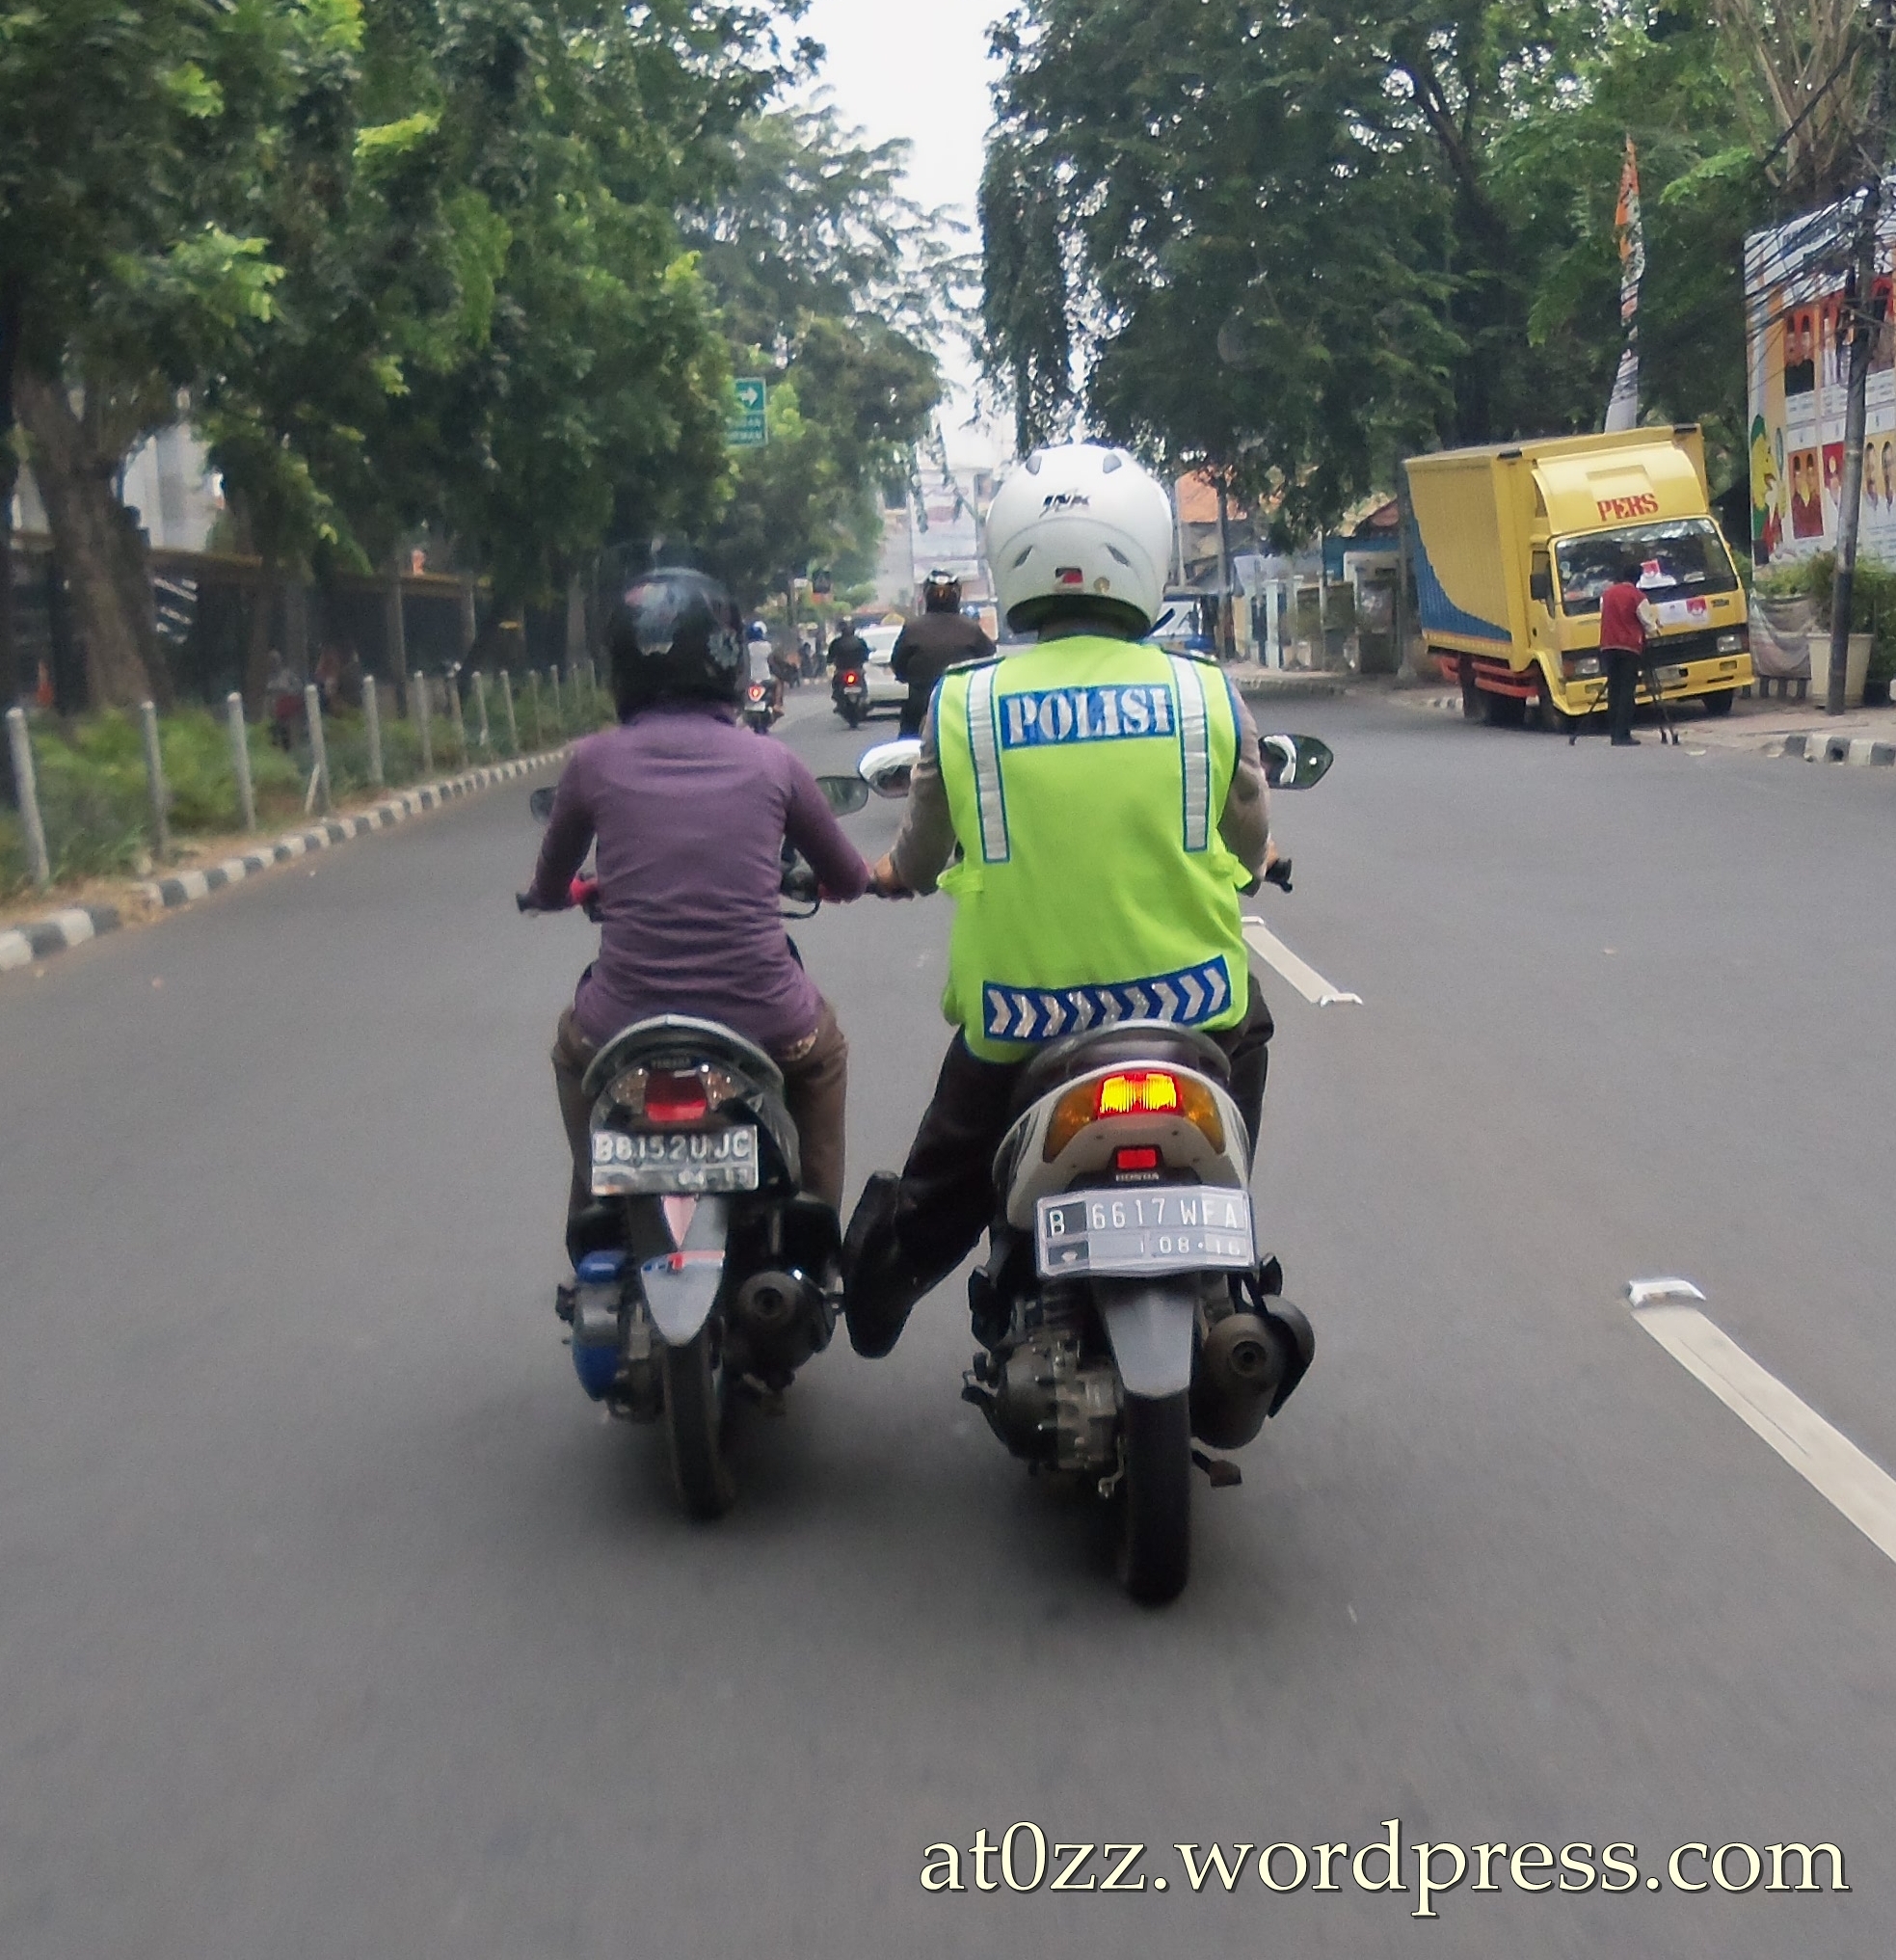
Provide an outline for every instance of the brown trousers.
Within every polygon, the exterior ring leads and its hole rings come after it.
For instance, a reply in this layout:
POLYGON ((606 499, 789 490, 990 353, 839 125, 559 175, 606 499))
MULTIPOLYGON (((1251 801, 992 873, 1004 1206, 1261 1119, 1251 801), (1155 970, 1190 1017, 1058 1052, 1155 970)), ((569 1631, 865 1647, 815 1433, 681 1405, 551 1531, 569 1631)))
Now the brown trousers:
MULTIPOLYGON (((825 1000, 817 1027, 812 1034, 773 1057, 785 1076, 785 1101, 799 1137, 803 1191, 840 1211, 843 1187, 847 1045, 832 1007, 825 1000)), ((572 1155, 573 1170, 569 1206, 570 1220, 591 1203, 590 1101, 582 1090, 583 1076, 598 1050, 580 1032, 570 1007, 561 1012, 551 1056, 561 1114, 572 1155)))

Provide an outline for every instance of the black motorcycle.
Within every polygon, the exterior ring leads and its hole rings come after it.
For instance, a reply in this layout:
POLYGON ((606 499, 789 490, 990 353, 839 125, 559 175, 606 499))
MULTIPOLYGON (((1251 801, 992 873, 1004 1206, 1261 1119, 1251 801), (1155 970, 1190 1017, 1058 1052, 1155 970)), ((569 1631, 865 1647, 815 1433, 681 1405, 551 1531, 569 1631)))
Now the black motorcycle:
MULTIPOLYGON (((601 1047, 583 1079, 590 1115, 593 1203, 569 1231, 576 1274, 556 1295, 581 1386, 616 1417, 663 1424, 678 1495, 689 1516, 710 1519, 729 1510, 736 1493, 725 1433, 735 1403, 775 1401, 801 1366, 830 1343, 839 1302, 834 1291, 841 1237, 835 1211, 801 1192, 799 1146, 778 1066, 762 1050, 722 1024, 685 1014, 666 1014, 632 1023, 601 1047)), ((786 846, 782 891, 799 918, 813 915, 819 901, 814 873, 786 846)), ((868 789, 853 777, 826 777, 819 784, 839 816, 864 807, 868 789)), ((575 879, 574 898, 593 917, 598 885, 575 879)), ((550 813, 553 791, 535 790, 530 806, 542 820, 550 813)))

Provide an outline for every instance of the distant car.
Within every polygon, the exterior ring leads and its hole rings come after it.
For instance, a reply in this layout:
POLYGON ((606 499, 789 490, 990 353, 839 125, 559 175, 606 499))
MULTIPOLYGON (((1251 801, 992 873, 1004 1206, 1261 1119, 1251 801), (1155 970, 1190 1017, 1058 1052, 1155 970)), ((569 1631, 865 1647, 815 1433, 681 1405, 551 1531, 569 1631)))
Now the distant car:
POLYGON ((905 683, 895 679, 891 666, 893 651, 902 629, 895 624, 862 628, 859 632, 870 649, 864 667, 868 689, 868 713, 884 709, 900 710, 906 703, 908 689, 905 683))

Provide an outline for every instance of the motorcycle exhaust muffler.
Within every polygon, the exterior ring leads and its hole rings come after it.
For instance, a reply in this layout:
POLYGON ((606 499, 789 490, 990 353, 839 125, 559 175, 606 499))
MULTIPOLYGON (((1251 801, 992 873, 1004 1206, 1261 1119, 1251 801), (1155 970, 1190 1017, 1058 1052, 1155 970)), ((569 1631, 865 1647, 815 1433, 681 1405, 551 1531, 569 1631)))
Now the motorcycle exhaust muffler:
POLYGON ((1285 1369, 1282 1349, 1264 1320, 1253 1313, 1235 1312, 1214 1323, 1204 1339, 1191 1385, 1189 1405, 1192 1434, 1215 1449, 1235 1449, 1254 1439, 1270 1410, 1285 1369))
POLYGON ((752 1275, 740 1285, 733 1303, 733 1314, 761 1374, 796 1369, 827 1344, 834 1321, 820 1288, 807 1275, 794 1270, 767 1269, 752 1275))

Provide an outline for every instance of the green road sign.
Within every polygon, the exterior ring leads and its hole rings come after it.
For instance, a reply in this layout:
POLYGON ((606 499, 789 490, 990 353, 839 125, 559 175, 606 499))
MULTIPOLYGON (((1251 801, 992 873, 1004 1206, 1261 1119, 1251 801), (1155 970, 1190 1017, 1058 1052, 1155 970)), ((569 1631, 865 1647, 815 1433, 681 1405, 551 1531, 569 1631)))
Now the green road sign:
POLYGON ((730 446, 752 447, 764 445, 767 440, 765 419, 766 385, 762 378, 737 379, 734 384, 737 401, 737 414, 727 422, 727 442, 730 446))

